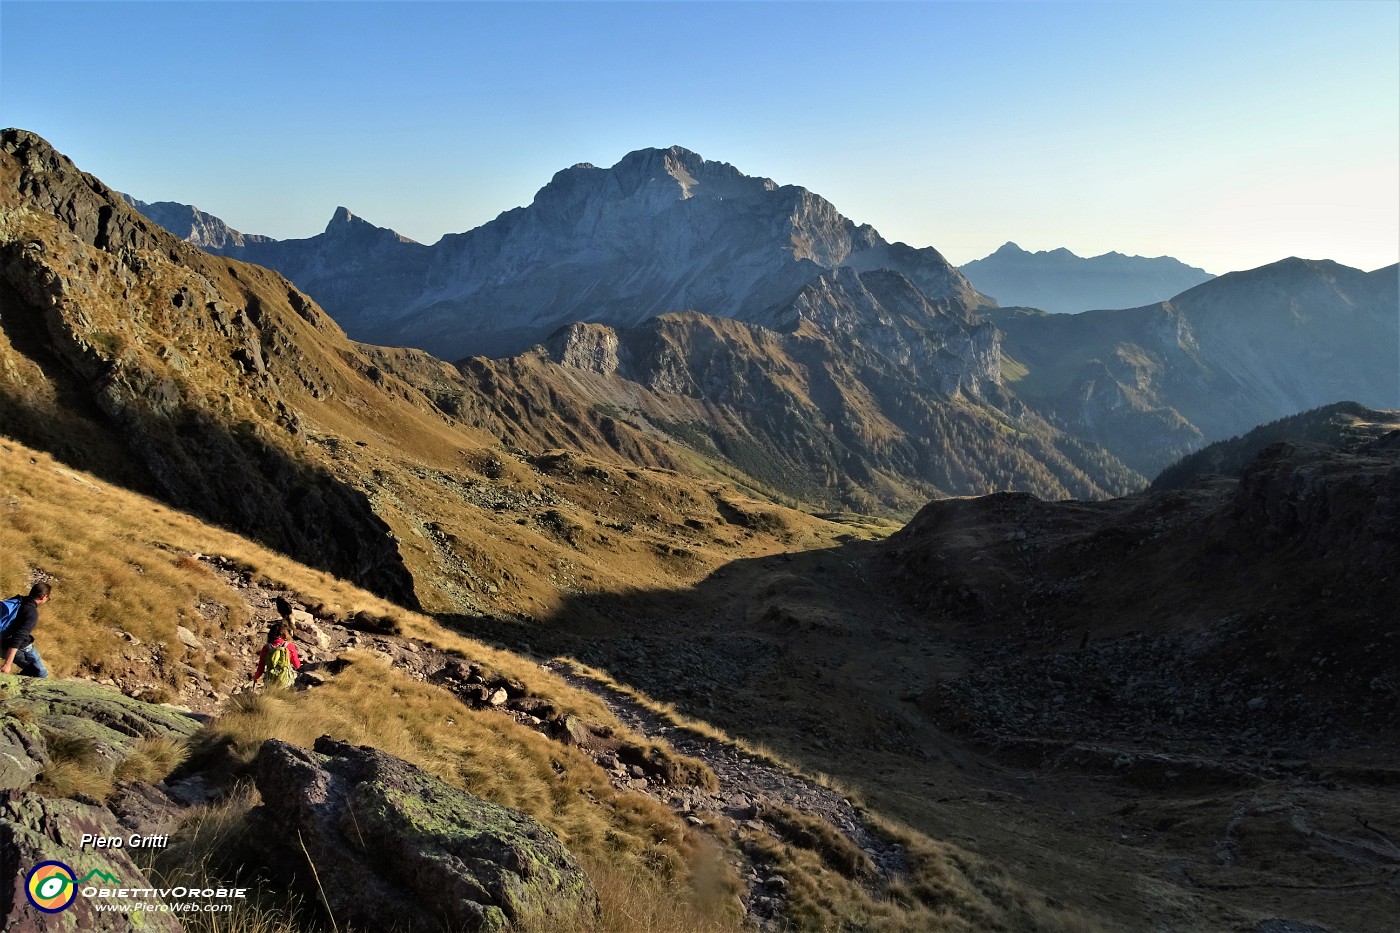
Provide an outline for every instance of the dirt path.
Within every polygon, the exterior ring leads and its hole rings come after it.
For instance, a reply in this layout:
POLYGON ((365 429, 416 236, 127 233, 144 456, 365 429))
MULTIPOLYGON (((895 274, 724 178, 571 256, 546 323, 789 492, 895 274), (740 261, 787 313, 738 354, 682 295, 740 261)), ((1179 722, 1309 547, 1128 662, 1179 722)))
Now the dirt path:
MULTIPOLYGON (((681 812, 692 814, 710 813, 725 816, 753 830, 779 836, 771 824, 758 817, 780 805, 823 818, 863 851, 886 882, 907 874, 907 859, 904 847, 871 830, 850 800, 838 792, 718 740, 697 735, 639 704, 628 694, 577 672, 568 662, 556 661, 542 665, 575 687, 597 695, 620 721, 648 739, 665 742, 678 752, 707 763, 719 778, 719 790, 712 792, 684 789, 645 787, 639 788, 681 812)), ((744 872, 750 895, 745 900, 751 920, 762 929, 784 929, 782 884, 764 876, 772 867, 750 863, 744 872)))

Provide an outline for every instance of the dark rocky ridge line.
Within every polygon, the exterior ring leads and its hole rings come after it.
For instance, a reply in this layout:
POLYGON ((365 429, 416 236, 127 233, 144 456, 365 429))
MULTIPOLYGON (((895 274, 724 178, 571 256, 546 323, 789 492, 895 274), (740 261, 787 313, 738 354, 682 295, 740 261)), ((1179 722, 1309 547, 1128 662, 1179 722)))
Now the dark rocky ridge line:
POLYGON ((1281 442, 1265 448, 1234 477, 1209 477, 1189 489, 1156 491, 1102 503, 1044 503, 1019 495, 932 504, 885 544, 884 568, 893 586, 924 615, 998 619, 994 632, 966 631, 977 663, 967 675, 927 686, 915 700, 940 723, 986 742, 1093 738, 1156 747, 1234 747, 1263 758, 1276 745, 1294 750, 1369 744, 1400 729, 1400 694, 1389 660, 1397 649, 1400 592, 1395 573, 1400 557, 1400 430, 1343 448, 1281 442))

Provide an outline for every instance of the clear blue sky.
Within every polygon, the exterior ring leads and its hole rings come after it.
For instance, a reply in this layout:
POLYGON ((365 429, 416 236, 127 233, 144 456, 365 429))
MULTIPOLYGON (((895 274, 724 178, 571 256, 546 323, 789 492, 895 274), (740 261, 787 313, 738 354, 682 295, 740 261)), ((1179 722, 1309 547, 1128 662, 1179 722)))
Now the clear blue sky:
POLYGON ((285 238, 316 234, 337 205, 424 242, 473 227, 531 199, 558 169, 583 161, 609 166, 633 148, 679 144, 753 174, 808 187, 891 239, 935 247, 959 264, 985 255, 1009 239, 1027 248, 1174 256, 1217 273, 1299 255, 1371 269, 1400 260, 1400 2, 878 3, 36 3, 0 1, 0 123, 34 130, 107 183, 141 199, 191 202, 243 231, 285 238))

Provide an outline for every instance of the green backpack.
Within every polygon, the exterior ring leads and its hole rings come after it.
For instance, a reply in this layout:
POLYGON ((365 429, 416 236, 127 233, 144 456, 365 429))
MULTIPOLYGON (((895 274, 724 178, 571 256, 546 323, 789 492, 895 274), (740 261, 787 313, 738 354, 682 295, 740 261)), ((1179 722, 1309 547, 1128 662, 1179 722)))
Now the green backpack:
POLYGON ((282 644, 270 647, 267 656, 265 670, 265 679, 268 684, 288 688, 296 681, 297 673, 291 664, 291 660, 287 641, 282 644))

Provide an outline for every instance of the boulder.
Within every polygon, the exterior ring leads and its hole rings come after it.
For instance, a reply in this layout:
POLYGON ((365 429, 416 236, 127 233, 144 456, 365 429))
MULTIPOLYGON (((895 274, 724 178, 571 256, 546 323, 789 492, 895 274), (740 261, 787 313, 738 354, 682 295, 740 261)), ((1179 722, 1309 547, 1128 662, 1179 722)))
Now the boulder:
POLYGON ((128 835, 107 810, 68 800, 54 799, 19 791, 0 793, 0 928, 10 933, 60 933, 64 931, 100 930, 115 933, 178 933, 184 929, 173 913, 139 910, 128 914, 96 911, 102 900, 77 894, 67 908, 51 914, 38 910, 25 894, 30 871, 44 862, 62 862, 76 882, 95 872, 103 873, 126 889, 153 887, 123 849, 78 848, 83 834, 124 837, 128 835))
POLYGON ((507 931, 520 924, 543 929, 552 920, 598 911, 598 899, 587 876, 551 832, 524 814, 459 791, 410 764, 372 748, 357 747, 322 736, 311 752, 276 740, 265 741, 254 763, 255 781, 265 804, 250 813, 254 833, 271 865, 304 882, 312 899, 319 898, 340 924, 376 929, 390 916, 404 929, 450 929, 468 931, 507 931), (306 871, 308 857, 316 872, 306 871))

